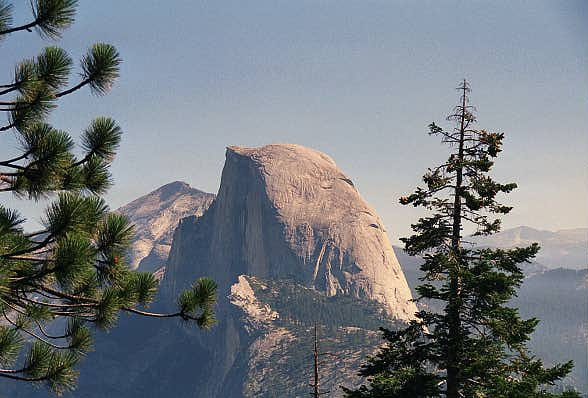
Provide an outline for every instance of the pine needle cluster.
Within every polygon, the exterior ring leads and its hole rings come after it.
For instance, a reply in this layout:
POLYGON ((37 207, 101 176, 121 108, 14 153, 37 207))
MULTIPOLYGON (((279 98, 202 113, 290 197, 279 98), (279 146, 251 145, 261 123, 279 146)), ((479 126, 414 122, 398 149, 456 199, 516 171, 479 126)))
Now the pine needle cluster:
MULTIPOLYGON (((98 117, 82 132, 79 149, 69 134, 50 125, 46 120, 60 98, 87 87, 97 96, 107 93, 118 76, 121 59, 116 48, 109 44, 97 43, 82 57, 78 83, 68 85, 73 63, 66 51, 56 46, 46 47, 37 57, 23 60, 15 66, 12 81, 0 85, 0 111, 6 115, 6 123, 0 126, 0 135, 14 134, 19 144, 18 152, 9 159, 0 161, 0 192, 13 195, 22 200, 54 199, 44 211, 41 230, 28 232, 22 227, 26 219, 16 210, 0 205, 0 377, 45 385, 56 394, 75 388, 77 375, 76 366, 85 353, 92 349, 92 330, 113 328, 121 311, 152 317, 181 319, 207 329, 214 323, 215 283, 205 278, 199 280, 179 297, 177 312, 167 314, 153 313, 145 310, 156 294, 158 282, 151 273, 131 272, 125 263, 133 228, 125 217, 111 212, 100 196, 113 184, 109 169, 120 143, 122 131, 115 121, 107 117, 98 117)), ((21 31, 35 31, 44 39, 59 39, 63 31, 74 22, 77 0, 31 0, 32 20, 21 25, 13 25, 12 4, 0 0, 0 40, 21 31)))

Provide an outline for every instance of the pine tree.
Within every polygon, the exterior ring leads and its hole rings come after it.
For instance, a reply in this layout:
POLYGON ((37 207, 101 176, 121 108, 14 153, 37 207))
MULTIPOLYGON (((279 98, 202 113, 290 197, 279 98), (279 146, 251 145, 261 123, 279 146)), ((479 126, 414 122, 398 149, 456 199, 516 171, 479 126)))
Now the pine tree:
POLYGON ((406 328, 395 331, 382 329, 386 345, 360 370, 360 375, 368 378, 368 383, 355 390, 344 389, 348 398, 441 397, 451 398, 472 397, 504 398, 541 397, 579 397, 575 392, 549 393, 549 388, 568 374, 572 367, 572 361, 546 368, 540 360, 528 352, 526 345, 537 324, 537 319, 521 320, 516 308, 509 307, 508 303, 523 281, 523 274, 518 264, 529 262, 539 250, 538 244, 506 250, 473 247, 462 235, 465 228, 472 227, 473 235, 489 235, 500 230, 500 220, 491 218, 509 213, 512 208, 497 202, 497 194, 510 192, 517 187, 514 183, 502 184, 495 181, 488 175, 500 151, 504 134, 475 128, 474 108, 469 104, 469 86, 465 79, 458 89, 461 95, 460 102, 448 119, 456 124, 452 130, 446 131, 434 123, 429 125, 430 135, 438 136, 452 149, 448 160, 441 165, 428 170, 423 177, 424 187, 418 187, 413 194, 400 199, 401 204, 426 208, 432 215, 419 219, 412 227, 414 234, 402 240, 409 255, 422 255, 423 284, 417 287, 418 300, 430 300, 440 303, 442 310, 437 312, 420 310, 406 328))
MULTIPOLYGON (((214 323, 215 282, 202 278, 178 298, 178 311, 167 314, 152 313, 145 310, 156 294, 157 282, 151 273, 130 272, 125 263, 125 255, 133 230, 126 217, 110 212, 101 196, 112 183, 109 168, 121 139, 121 129, 111 118, 100 117, 92 121, 81 137, 81 155, 75 155, 73 138, 66 132, 56 129, 45 121, 60 98, 87 87, 96 95, 106 94, 119 74, 120 56, 112 44, 96 43, 81 60, 81 79, 77 84, 67 87, 73 61, 64 50, 55 46, 46 47, 37 57, 23 60, 16 65, 12 82, 0 86, 0 111, 7 115, 8 122, 0 127, 0 135, 14 134, 20 146, 19 152, 9 159, 0 161, 0 192, 24 200, 54 199, 44 212, 41 230, 26 233, 23 226, 25 220, 16 210, 0 205, 0 377, 45 385, 57 394, 75 387, 77 372, 74 366, 92 346, 92 328, 107 329, 114 325, 121 311, 150 317, 174 317, 206 329, 214 323), (55 330, 61 324, 63 330, 55 330)), ((33 19, 22 25, 12 25, 12 4, 0 0, 0 38, 23 31, 35 31, 43 38, 56 40, 74 20, 77 0, 31 0, 33 19)))

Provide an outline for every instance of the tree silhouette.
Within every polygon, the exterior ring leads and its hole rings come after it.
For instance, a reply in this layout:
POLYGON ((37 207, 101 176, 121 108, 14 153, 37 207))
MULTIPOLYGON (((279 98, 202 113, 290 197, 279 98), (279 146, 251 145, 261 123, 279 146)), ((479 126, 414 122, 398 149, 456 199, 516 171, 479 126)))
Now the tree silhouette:
POLYGON ((362 368, 360 375, 367 377, 369 383, 355 390, 344 389, 348 398, 385 397, 445 397, 449 398, 472 397, 510 398, 515 397, 579 397, 575 392, 551 393, 546 390, 570 372, 573 363, 558 364, 548 369, 527 351, 526 345, 537 324, 537 319, 521 320, 517 309, 507 305, 523 281, 523 274, 518 265, 533 258, 539 250, 538 244, 509 250, 476 248, 462 238, 463 229, 469 225, 475 228, 475 235, 488 235, 500 230, 500 219, 490 219, 492 214, 505 215, 513 208, 498 203, 497 194, 511 192, 517 185, 513 183, 503 184, 494 181, 488 174, 501 150, 504 134, 475 128, 474 108, 469 104, 470 85, 465 80, 459 85, 460 101, 448 119, 456 124, 452 130, 446 131, 434 123, 429 125, 430 134, 440 137, 451 149, 448 161, 428 171, 423 177, 424 187, 418 187, 413 194, 400 199, 401 204, 424 208, 433 214, 420 219, 412 227, 415 234, 402 240, 409 255, 423 255, 423 284, 417 287, 419 298, 441 302, 442 311, 436 312, 421 310, 406 328, 396 331, 383 329, 386 346, 362 368))

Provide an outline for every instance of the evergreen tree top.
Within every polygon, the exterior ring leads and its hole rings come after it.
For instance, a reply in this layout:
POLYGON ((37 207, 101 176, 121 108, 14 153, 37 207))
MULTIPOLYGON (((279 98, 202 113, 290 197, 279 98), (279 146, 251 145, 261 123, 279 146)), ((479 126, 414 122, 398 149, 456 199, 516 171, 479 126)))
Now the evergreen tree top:
POLYGON ((580 397, 576 392, 553 393, 549 389, 570 372, 573 363, 557 364, 549 368, 527 351, 527 343, 539 320, 535 319, 521 319, 517 309, 507 306, 523 281, 523 274, 518 264, 530 261, 539 250, 538 245, 511 249, 473 248, 462 236, 464 225, 474 225, 477 235, 488 235, 500 230, 500 218, 489 218, 507 214, 513 209, 498 202, 497 195, 511 192, 517 185, 513 183, 501 184, 489 175, 495 160, 500 153, 504 134, 475 128, 474 108, 469 103, 470 86, 465 80, 459 85, 460 101, 448 118, 455 126, 448 131, 434 123, 429 124, 429 134, 441 137, 441 141, 449 146, 451 152, 446 162, 428 170, 423 177, 424 186, 416 188, 415 192, 400 199, 401 204, 424 208, 430 214, 419 219, 412 227, 414 234, 402 240, 409 255, 423 255, 421 286, 417 287, 419 301, 435 300, 441 304, 442 311, 421 310, 405 329, 394 331, 383 329, 386 344, 375 357, 370 358, 360 373, 370 383, 355 390, 344 389, 348 398, 443 397, 449 398, 472 397, 510 398, 515 397, 580 397))

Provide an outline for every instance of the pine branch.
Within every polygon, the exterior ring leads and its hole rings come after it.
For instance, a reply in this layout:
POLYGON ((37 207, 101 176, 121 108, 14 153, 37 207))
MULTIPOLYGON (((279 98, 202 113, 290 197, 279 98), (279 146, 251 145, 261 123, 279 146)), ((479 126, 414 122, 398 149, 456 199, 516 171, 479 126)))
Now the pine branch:
POLYGON ((30 331, 23 327, 18 326, 18 325, 11 320, 9 318, 3 309, 3 314, 5 319, 13 326, 19 330, 34 338, 39 341, 43 342, 43 343, 48 345, 53 348, 56 349, 64 350, 71 349, 71 346, 62 346, 54 344, 38 335, 31 331, 30 331))
POLYGON ((38 24, 38 22, 39 21, 35 20, 31 22, 23 25, 11 28, 2 30, 0 32, 0 36, 2 35, 6 35, 12 33, 25 30, 29 32, 30 32, 32 28, 36 27, 38 24))

